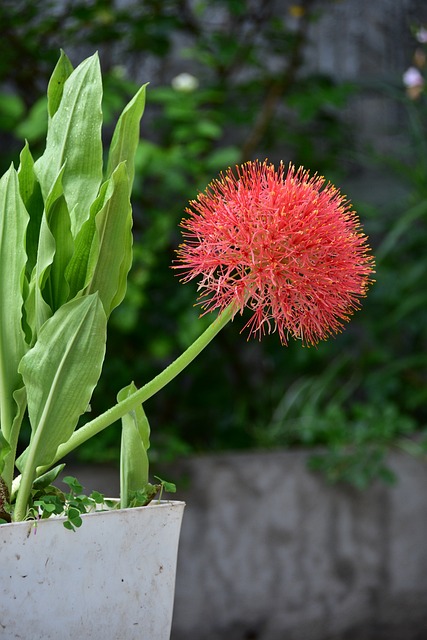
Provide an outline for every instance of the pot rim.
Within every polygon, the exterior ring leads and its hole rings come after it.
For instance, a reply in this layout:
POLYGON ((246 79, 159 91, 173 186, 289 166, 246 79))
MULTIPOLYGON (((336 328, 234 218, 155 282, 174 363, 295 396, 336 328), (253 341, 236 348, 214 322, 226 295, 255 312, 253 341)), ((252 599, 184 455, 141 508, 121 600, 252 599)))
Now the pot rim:
MULTIPOLYGON (((112 514, 132 512, 142 512, 153 509, 178 508, 184 508, 186 504, 184 501, 176 500, 153 500, 148 505, 135 507, 129 507, 122 509, 109 508, 104 504, 107 508, 101 508, 81 514, 81 518, 84 519, 88 517, 101 516, 112 514)), ((15 526, 44 526, 50 523, 64 522, 68 517, 61 515, 52 515, 48 518, 42 519, 30 519, 22 521, 0 524, 0 531, 15 526)), ((119 503, 120 499, 118 498, 105 498, 106 501, 119 503)))

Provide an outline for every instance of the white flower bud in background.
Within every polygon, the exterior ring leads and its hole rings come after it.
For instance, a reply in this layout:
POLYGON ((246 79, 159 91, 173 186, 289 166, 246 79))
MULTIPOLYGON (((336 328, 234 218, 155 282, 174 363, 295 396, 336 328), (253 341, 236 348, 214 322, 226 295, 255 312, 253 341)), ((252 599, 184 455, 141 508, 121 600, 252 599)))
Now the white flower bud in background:
POLYGON ((423 27, 420 27, 416 33, 416 35, 415 36, 418 42, 423 44, 427 43, 427 29, 423 27))
POLYGON ((185 92, 189 92, 193 91, 198 88, 199 82, 197 78, 189 73, 183 72, 178 75, 172 79, 171 84, 173 88, 177 91, 185 92))
POLYGON ((410 67, 403 73, 403 82, 406 88, 408 97, 412 99, 417 99, 421 94, 423 90, 424 84, 424 79, 422 75, 419 70, 415 67, 410 67))
POLYGON ((422 75, 418 69, 414 67, 410 67, 403 73, 403 82, 406 87, 411 88, 421 86, 425 83, 422 75))

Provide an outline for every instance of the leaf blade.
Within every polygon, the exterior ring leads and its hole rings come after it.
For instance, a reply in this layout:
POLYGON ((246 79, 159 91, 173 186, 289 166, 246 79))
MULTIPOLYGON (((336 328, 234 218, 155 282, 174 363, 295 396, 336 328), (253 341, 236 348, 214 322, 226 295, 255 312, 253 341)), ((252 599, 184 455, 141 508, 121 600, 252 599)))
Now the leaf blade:
POLYGON ((72 228, 74 237, 89 214, 90 205, 97 195, 102 178, 102 142, 101 138, 102 118, 101 104, 102 98, 102 80, 98 56, 95 54, 82 62, 71 74, 65 82, 61 99, 57 110, 49 121, 45 152, 34 165, 44 198, 46 199, 62 167, 66 161, 66 169, 63 176, 64 192, 69 211, 73 213, 72 228))
POLYGON ((132 212, 129 194, 129 182, 125 164, 123 161, 111 175, 109 187, 106 192, 104 206, 100 209, 95 218, 97 238, 93 246, 93 253, 92 258, 94 267, 90 281, 85 290, 85 294, 98 291, 107 315, 123 300, 126 291, 127 281, 127 275, 130 269, 132 260, 132 212))
POLYGON ((48 110, 49 118, 53 117, 58 109, 63 95, 64 87, 66 81, 73 71, 73 67, 69 59, 64 52, 61 50, 59 59, 56 65, 49 81, 47 93, 48 101, 48 110))
POLYGON ((24 278, 27 256, 24 243, 29 217, 19 192, 19 182, 15 168, 11 167, 0 180, 0 307, 2 311, 0 315, 0 425, 4 436, 9 443, 16 407, 12 394, 22 387, 22 381, 18 369, 18 365, 27 348, 22 323, 22 315, 24 278), (7 313, 3 312, 7 308, 7 313))
POLYGON ((20 164, 18 170, 18 177, 21 197, 26 208, 30 216, 26 234, 26 251, 28 256, 27 265, 27 274, 30 275, 36 262, 37 249, 41 222, 43 210, 43 202, 39 185, 34 172, 34 161, 30 151, 28 143, 27 142, 20 155, 20 164))
POLYGON ((32 430, 30 443, 25 453, 16 463, 20 470, 25 459, 26 472, 34 474, 37 466, 48 464, 52 461, 59 445, 68 440, 75 428, 79 418, 86 410, 92 394, 100 375, 105 354, 106 334, 106 318, 99 297, 95 295, 74 299, 64 305, 43 325, 35 345, 22 359, 19 369, 27 389, 28 409, 32 430))
POLYGON ((129 178, 129 188, 131 192, 134 176, 134 162, 135 154, 139 139, 140 121, 144 112, 145 104, 146 85, 143 85, 129 103, 125 107, 117 122, 113 135, 110 147, 107 166, 106 177, 109 178, 122 161, 126 161, 126 165, 129 178))
MULTIPOLYGON (((149 439, 150 433, 149 423, 142 405, 136 409, 122 417, 122 431, 120 457, 120 504, 121 508, 125 508, 129 505, 132 493, 143 490, 148 483, 149 477, 149 463, 147 451, 150 445, 149 439)), ((117 397, 119 402, 133 393, 137 389, 133 382, 120 391, 117 397)))

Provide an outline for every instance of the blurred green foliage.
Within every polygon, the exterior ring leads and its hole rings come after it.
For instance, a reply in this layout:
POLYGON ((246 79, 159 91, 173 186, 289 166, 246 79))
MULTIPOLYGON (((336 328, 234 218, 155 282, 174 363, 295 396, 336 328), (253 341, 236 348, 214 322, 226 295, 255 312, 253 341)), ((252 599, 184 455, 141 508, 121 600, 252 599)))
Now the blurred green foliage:
MULTIPOLYGON (((348 159, 356 154, 354 134, 345 124, 341 113, 349 98, 362 89, 324 76, 308 74, 304 65, 311 22, 319 17, 317 0, 300 0, 297 14, 293 2, 285 2, 280 16, 275 1, 219 0, 127 0, 70 0, 35 3, 30 0, 4 0, 0 5, 0 131, 2 172, 17 157, 25 137, 35 156, 46 132, 43 92, 62 47, 75 63, 99 48, 105 81, 104 96, 106 119, 112 123, 137 84, 150 81, 137 162, 134 192, 135 230, 134 262, 125 303, 113 314, 105 370, 91 410, 97 412, 131 379, 141 386, 181 352, 206 326, 210 318, 198 318, 195 285, 181 286, 170 267, 180 239, 179 224, 187 203, 222 169, 255 156, 303 165, 339 184, 354 167, 348 159), (180 79, 182 71, 191 74, 190 82, 180 79)), ((390 478, 383 459, 388 446, 421 433, 427 419, 427 326, 426 309, 427 173, 425 148, 425 103, 413 104, 397 92, 395 97, 408 109, 408 143, 416 149, 403 162, 393 159, 395 180, 407 181, 411 199, 406 204, 391 202, 386 191, 381 207, 373 206, 366 194, 356 198, 358 210, 377 257, 377 280, 363 307, 343 334, 313 350, 294 343, 283 349, 274 335, 259 343, 238 336, 245 319, 238 318, 220 334, 199 361, 146 406, 152 428, 152 453, 162 459, 194 451, 322 444, 330 449, 327 457, 314 459, 313 466, 324 470, 331 479, 341 478, 361 487, 375 476, 390 478)), ((83 459, 118 460, 119 429, 112 428, 81 450, 83 459)))

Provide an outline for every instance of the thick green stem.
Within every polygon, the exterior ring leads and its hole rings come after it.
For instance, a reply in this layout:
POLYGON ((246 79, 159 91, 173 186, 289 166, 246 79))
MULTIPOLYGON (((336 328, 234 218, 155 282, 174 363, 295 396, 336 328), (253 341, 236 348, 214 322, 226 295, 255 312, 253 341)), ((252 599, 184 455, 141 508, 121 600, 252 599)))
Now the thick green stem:
POLYGON ((12 483, 13 479, 14 471, 14 465, 16 454, 16 442, 10 446, 10 450, 5 458, 3 471, 1 475, 7 487, 9 492, 11 492, 12 483))
POLYGON ((37 468, 37 475, 44 473, 66 455, 95 435, 118 420, 154 395, 171 381, 192 362, 232 318, 237 310, 233 304, 228 306, 191 346, 165 369, 153 379, 141 388, 105 412, 76 431, 67 442, 59 446, 56 456, 51 465, 37 468))
POLYGON ((0 366, 0 396, 1 400, 0 405, 0 431, 8 443, 11 447, 11 450, 5 459, 5 463, 2 476, 7 486, 9 492, 10 492, 13 475, 14 465, 14 453, 10 441, 10 437, 12 430, 12 414, 11 407, 13 402, 13 398, 9 403, 8 399, 12 395, 9 393, 10 389, 6 388, 3 382, 2 368, 0 366))
MULTIPOLYGON (((4 431, 8 432, 8 437, 6 440, 10 448, 4 459, 4 467, 1 474, 10 494, 12 490, 12 483, 14 474, 16 453, 20 429, 26 408, 26 398, 25 389, 22 388, 12 393, 13 402, 16 410, 16 414, 10 424, 10 428, 4 431)), ((0 429, 0 433, 4 430, 0 429)))
POLYGON ((33 482, 36 476, 36 470, 34 466, 31 467, 27 464, 24 472, 21 476, 19 487, 19 491, 17 493, 16 501, 13 516, 13 520, 17 522, 24 520, 27 514, 28 505, 28 501, 31 491, 33 482))

